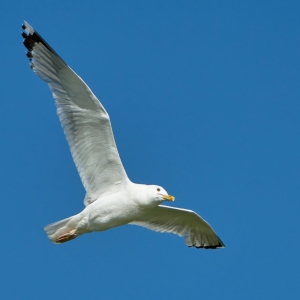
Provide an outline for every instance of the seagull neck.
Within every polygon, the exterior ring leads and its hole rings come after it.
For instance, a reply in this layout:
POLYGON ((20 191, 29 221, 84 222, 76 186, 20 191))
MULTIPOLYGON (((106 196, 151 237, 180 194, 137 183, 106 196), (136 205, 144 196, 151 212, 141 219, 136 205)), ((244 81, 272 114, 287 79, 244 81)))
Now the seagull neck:
POLYGON ((150 206, 155 206, 158 204, 153 202, 149 196, 147 190, 147 185, 143 184, 141 184, 131 183, 130 194, 129 196, 131 199, 133 201, 141 207, 145 206, 149 207, 150 206))

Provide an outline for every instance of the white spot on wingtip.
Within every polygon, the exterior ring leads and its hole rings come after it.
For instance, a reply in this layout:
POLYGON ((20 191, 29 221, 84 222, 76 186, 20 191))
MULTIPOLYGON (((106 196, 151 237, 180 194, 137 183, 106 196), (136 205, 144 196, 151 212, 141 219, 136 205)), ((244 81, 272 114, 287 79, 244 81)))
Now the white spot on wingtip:
POLYGON ((34 33, 34 30, 32 26, 24 20, 24 23, 25 29, 24 29, 27 33, 32 34, 34 33))

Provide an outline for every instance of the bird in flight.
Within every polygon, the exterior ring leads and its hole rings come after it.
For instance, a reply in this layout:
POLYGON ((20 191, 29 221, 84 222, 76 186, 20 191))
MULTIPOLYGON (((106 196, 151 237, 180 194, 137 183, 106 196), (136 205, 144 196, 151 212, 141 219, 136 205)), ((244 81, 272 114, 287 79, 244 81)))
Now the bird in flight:
POLYGON ((57 113, 68 142, 72 156, 86 192, 84 200, 85 208, 79 213, 68 218, 49 225, 44 228, 50 240, 54 243, 60 244, 71 240, 85 233, 107 230, 111 228, 127 224, 138 225, 159 232, 173 233, 183 237, 187 246, 192 247, 209 249, 224 248, 223 244, 210 225, 196 213, 190 210, 161 205, 165 201, 174 201, 174 197, 168 194, 165 189, 157 185, 136 184, 130 181, 121 162, 114 138, 109 116, 104 107, 86 84, 60 57, 49 45, 25 20, 22 26, 23 45, 28 49, 26 54, 30 61, 30 67, 39 77, 47 83, 53 95, 57 109, 57 113))

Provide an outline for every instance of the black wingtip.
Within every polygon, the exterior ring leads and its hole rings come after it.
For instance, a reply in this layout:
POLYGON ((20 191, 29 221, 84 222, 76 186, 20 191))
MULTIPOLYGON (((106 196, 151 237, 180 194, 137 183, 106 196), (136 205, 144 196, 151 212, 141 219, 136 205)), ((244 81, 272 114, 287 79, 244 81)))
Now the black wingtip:
POLYGON ((27 57, 29 58, 33 58, 33 57, 32 53, 28 51, 26 54, 27 57))
POLYGON ((22 29, 26 31, 22 33, 22 36, 24 39, 23 43, 26 48, 30 51, 32 51, 36 43, 37 44, 43 44, 46 48, 52 52, 57 55, 57 54, 48 44, 29 24, 28 23, 28 27, 24 24, 22 24, 22 29))
POLYGON ((208 249, 218 249, 225 248, 225 244, 221 241, 219 237, 218 236, 219 242, 217 245, 210 246, 206 246, 203 248, 208 249))
POLYGON ((210 245, 206 246, 204 245, 198 246, 194 245, 196 244, 192 245, 187 246, 191 248, 194 247, 198 249, 214 249, 212 250, 217 249, 225 248, 225 244, 221 241, 219 237, 217 238, 219 239, 218 244, 214 245, 210 245))

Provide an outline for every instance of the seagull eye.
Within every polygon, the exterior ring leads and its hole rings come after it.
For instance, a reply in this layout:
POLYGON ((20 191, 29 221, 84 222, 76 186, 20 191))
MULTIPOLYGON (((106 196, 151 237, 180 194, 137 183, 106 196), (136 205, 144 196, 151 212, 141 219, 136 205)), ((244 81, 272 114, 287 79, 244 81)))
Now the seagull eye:
POLYGON ((160 188, 157 188, 157 191, 160 191, 160 188))

